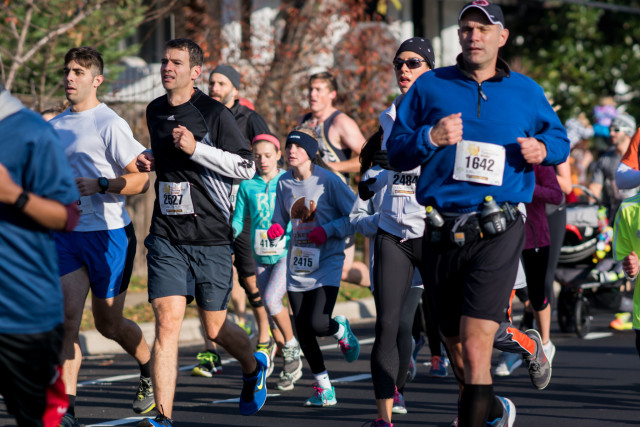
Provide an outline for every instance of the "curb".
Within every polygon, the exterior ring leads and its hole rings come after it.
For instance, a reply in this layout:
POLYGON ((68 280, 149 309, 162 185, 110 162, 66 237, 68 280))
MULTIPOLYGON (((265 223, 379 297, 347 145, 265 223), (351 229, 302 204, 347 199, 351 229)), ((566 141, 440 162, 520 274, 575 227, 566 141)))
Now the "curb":
MULTIPOLYGON (((123 354, 126 352, 115 341, 105 338, 96 330, 91 330, 87 331, 81 332, 78 337, 83 355, 111 354, 123 354)), ((352 323, 364 322, 375 318, 375 305, 373 297, 369 297, 361 300, 336 303, 333 312, 333 316, 341 315, 346 317, 352 323)), ((179 340, 179 346, 197 345, 203 343, 203 335, 199 319, 197 318, 186 318, 183 322, 179 340)), ((148 345, 152 346, 155 336, 155 323, 138 323, 141 329, 148 345)), ((227 319, 233 321, 233 316, 231 313, 227 319)), ((247 316, 251 317, 252 314, 249 309, 247 316)))

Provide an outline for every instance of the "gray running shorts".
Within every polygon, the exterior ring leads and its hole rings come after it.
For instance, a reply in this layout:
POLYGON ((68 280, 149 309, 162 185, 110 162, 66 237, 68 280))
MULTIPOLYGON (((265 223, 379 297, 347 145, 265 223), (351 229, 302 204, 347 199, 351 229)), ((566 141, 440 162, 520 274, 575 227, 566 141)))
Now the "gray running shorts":
POLYGON ((230 245, 212 246, 182 245, 174 245, 166 238, 153 234, 149 234, 144 243, 147 249, 148 283, 149 301, 161 297, 177 295, 185 295, 189 304, 195 298, 197 306, 207 311, 219 311, 227 308, 232 286, 232 249, 230 245))

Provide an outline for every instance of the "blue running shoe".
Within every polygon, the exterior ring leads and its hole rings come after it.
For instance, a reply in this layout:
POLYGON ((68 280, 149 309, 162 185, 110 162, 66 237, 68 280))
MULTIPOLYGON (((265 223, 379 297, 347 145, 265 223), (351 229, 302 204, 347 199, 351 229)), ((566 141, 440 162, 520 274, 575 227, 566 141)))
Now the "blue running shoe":
POLYGON ((173 420, 161 414, 158 414, 155 419, 147 418, 143 419, 140 423, 137 424, 137 427, 173 427, 173 420))
POLYGON ((447 369, 441 356, 431 356, 431 367, 429 372, 429 376, 432 377, 442 378, 447 376, 447 369))
POLYGON ((242 415, 252 415, 258 412, 265 403, 267 394, 266 377, 269 362, 265 353, 261 351, 253 353, 258 365, 258 375, 247 379, 243 374, 243 387, 239 402, 239 410, 242 415))
POLYGON ((360 348, 358 340, 351 330, 348 320, 343 316, 339 315, 333 319, 344 327, 344 333, 342 337, 338 340, 340 347, 345 359, 348 362, 353 362, 357 360, 359 356, 359 352, 360 348))
POLYGON ((516 408, 512 401, 507 398, 496 396, 499 400, 503 407, 503 412, 502 417, 496 419, 491 422, 487 422, 487 426, 494 427, 512 427, 514 424, 516 416, 516 408))

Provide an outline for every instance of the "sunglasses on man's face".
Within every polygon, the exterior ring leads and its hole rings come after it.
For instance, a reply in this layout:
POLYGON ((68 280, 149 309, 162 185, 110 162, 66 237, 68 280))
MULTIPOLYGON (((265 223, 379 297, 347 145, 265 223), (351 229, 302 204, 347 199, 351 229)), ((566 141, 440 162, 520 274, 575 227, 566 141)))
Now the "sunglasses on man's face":
POLYGON ((610 130, 613 132, 621 132, 622 129, 617 127, 612 127, 610 130))
POLYGON ((406 64, 409 69, 416 69, 420 67, 422 62, 427 62, 426 60, 422 59, 415 58, 411 58, 406 60, 397 59, 393 61, 393 65, 396 71, 397 70, 401 70, 403 65, 406 64))

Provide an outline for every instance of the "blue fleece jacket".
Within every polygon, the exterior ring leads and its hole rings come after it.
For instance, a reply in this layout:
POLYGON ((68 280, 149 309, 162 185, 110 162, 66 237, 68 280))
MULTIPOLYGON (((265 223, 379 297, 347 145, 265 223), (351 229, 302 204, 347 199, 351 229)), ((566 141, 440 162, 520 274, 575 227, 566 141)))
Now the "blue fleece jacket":
POLYGON ((422 165, 422 171, 418 182, 417 199, 422 205, 431 205, 443 212, 467 212, 479 210, 485 195, 492 195, 497 202, 528 203, 532 198, 535 182, 532 166, 525 161, 521 153, 516 137, 534 137, 545 144, 548 153, 543 165, 554 165, 563 162, 569 154, 569 142, 564 128, 547 100, 541 87, 524 75, 510 71, 505 62, 499 60, 499 71, 495 77, 479 84, 464 74, 455 66, 440 68, 424 74, 413 84, 398 109, 397 117, 387 146, 390 163, 399 170, 409 170, 422 165), (437 147, 429 141, 429 131, 443 117, 462 112, 463 128, 463 139, 497 144, 505 147, 506 157, 502 186, 455 180, 453 176, 456 146, 437 147))

